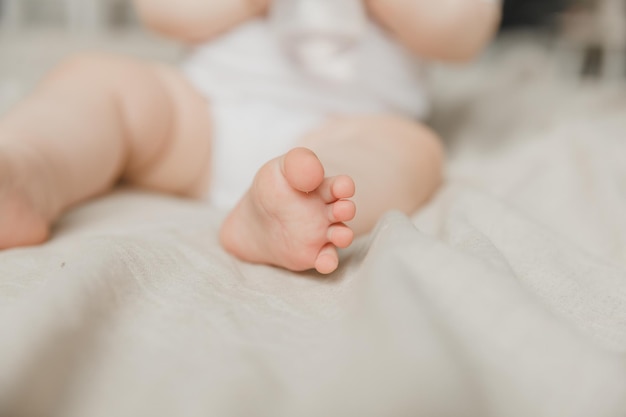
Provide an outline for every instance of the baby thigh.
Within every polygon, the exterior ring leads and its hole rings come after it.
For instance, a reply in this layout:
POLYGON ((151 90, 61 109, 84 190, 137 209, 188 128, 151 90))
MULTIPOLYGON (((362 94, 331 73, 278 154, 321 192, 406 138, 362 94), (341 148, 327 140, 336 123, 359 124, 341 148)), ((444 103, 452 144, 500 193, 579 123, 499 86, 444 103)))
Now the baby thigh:
POLYGON ((390 115, 373 115, 371 116, 348 116, 334 118, 321 127, 310 132, 301 140, 300 144, 313 150, 318 156, 324 166, 326 175, 336 175, 345 174, 352 177, 356 185, 356 193, 354 199, 357 209, 357 215, 350 225, 357 234, 365 233, 372 229, 382 214, 389 210, 398 210, 411 214, 425 203, 441 183, 443 167, 443 148, 437 135, 425 126, 409 119, 390 115))
MULTIPOLYGON (((152 151, 148 160, 146 153, 134 163, 127 166, 123 175, 128 182, 151 189, 194 197, 203 197, 208 182, 211 169, 213 125, 210 109, 207 99, 197 91, 179 70, 162 65, 153 67, 154 74, 165 94, 165 100, 160 103, 161 108, 165 113, 165 118, 168 122, 165 127, 165 131, 161 132, 162 142, 158 149, 148 143, 155 141, 148 131, 137 142, 138 146, 151 147, 152 151)), ((157 121, 146 120, 145 123, 153 123, 157 121)), ((137 149, 137 154, 141 153, 143 149, 137 149)))
POLYGON ((59 202, 52 212, 59 212, 76 203, 106 191, 120 179, 161 191, 184 194, 193 194, 209 160, 211 127, 205 99, 197 93, 177 70, 134 59, 102 54, 84 54, 67 60, 50 73, 32 93, 0 120, 0 142, 4 150, 12 155, 36 155, 28 159, 41 166, 32 167, 31 172, 45 172, 46 189, 54 190, 59 202))

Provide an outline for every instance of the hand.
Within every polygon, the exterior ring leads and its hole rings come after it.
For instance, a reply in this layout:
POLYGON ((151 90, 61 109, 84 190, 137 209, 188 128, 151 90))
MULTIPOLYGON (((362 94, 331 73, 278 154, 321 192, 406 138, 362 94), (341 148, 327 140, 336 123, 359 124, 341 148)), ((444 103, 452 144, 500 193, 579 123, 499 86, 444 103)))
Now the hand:
POLYGON ((226 31, 239 24, 256 16, 266 13, 272 0, 138 0, 134 0, 139 15, 144 24, 151 29, 163 35, 188 43, 197 43, 204 42, 226 31))
POLYGON ((476 56, 491 39, 496 31, 500 20, 501 12, 499 1, 481 0, 364 0, 371 15, 385 28, 410 50, 421 57, 447 61, 466 61, 476 56))

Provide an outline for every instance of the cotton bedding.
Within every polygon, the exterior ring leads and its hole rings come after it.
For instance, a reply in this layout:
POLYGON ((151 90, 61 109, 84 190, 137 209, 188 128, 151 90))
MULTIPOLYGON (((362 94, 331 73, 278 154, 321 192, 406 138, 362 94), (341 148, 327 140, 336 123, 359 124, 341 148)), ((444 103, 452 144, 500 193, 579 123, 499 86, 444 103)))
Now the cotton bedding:
MULTIPOLYGON (((197 202, 124 188, 73 210, 56 225, 53 239, 43 246, 0 251, 0 416, 115 416, 371 416, 626 417, 626 87, 618 83, 602 84, 567 78, 557 50, 525 39, 501 39, 479 62, 464 68, 434 68, 431 76, 435 110, 431 123, 446 139, 449 155, 445 184, 425 208, 411 218, 396 212, 387 213, 373 232, 342 253, 342 267, 329 277, 237 262, 219 247, 216 236, 223 213, 197 202)), ((61 55, 85 45, 61 39, 54 41, 0 41, 0 109, 6 109, 61 55)), ((105 43, 108 48, 173 59, 176 49, 136 38, 105 43)))

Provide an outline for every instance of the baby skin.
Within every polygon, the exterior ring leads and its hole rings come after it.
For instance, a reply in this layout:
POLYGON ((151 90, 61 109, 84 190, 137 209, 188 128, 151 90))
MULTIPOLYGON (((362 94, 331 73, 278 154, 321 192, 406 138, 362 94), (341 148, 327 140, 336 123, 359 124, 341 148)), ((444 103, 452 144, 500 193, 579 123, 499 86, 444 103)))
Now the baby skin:
POLYGON ((227 219, 222 228, 221 239, 225 248, 240 258, 253 262, 276 264, 295 271, 314 268, 321 273, 332 273, 338 266, 336 248, 346 248, 352 243, 354 232, 343 223, 355 218, 355 203, 349 199, 354 196, 355 188, 353 180, 348 176, 325 177, 323 165, 314 153, 306 148, 296 148, 286 154, 267 163, 259 170, 250 189, 227 219))
MULTIPOLYGON (((201 198, 210 182, 212 123, 209 104, 176 69, 127 58, 95 54, 72 58, 53 71, 33 93, 0 119, 0 249, 43 243, 50 237, 51 225, 71 207, 109 190, 120 181, 157 191, 194 198, 201 198)), ((337 116, 300 139, 300 146, 267 162, 257 173, 247 193, 225 219, 219 238, 225 249, 243 261, 273 265, 296 271, 314 269, 323 274, 332 273, 339 265, 337 249, 348 247, 355 236, 368 232, 384 212, 393 209, 413 213, 433 194, 441 180, 442 148, 436 135, 423 125, 396 115, 381 114, 357 116, 337 116)), ((179 1, 137 0, 138 10, 148 25, 159 32, 187 42, 204 41, 254 16, 265 13, 270 0, 179 1)), ((383 4, 428 10, 429 0, 372 0, 371 11, 400 38, 413 38, 414 25, 391 24, 397 20, 398 7, 384 8, 383 4)), ((471 49, 477 52, 489 37, 476 35, 476 45, 467 45, 467 36, 462 50, 431 49, 422 51, 424 45, 408 45, 424 55, 451 54, 463 60, 471 49)), ((488 2, 474 0, 479 10, 485 9, 483 24, 494 29, 497 13, 490 15, 488 2)), ((473 25, 482 15, 474 13, 473 25)), ((467 4, 470 0, 446 0, 467 4)), ((490 32, 481 27, 477 32, 490 32)))

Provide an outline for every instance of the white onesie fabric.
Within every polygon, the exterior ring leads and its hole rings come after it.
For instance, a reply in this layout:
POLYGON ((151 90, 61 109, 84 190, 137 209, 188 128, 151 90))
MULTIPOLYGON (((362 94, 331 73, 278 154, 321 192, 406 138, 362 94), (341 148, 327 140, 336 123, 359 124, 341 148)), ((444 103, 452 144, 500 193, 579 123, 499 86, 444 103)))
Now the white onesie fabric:
POLYGON ((368 23, 362 40, 353 52, 353 68, 340 79, 317 77, 303 70, 291 60, 278 39, 269 20, 260 18, 244 24, 217 38, 197 47, 183 64, 183 70, 192 83, 207 99, 214 128, 212 147, 212 180, 207 197, 211 203, 220 208, 231 208, 249 187, 255 174, 264 163, 296 146, 299 139, 323 123, 330 116, 340 114, 396 113, 414 117, 423 117, 427 111, 426 97, 415 60, 373 23, 368 23))

